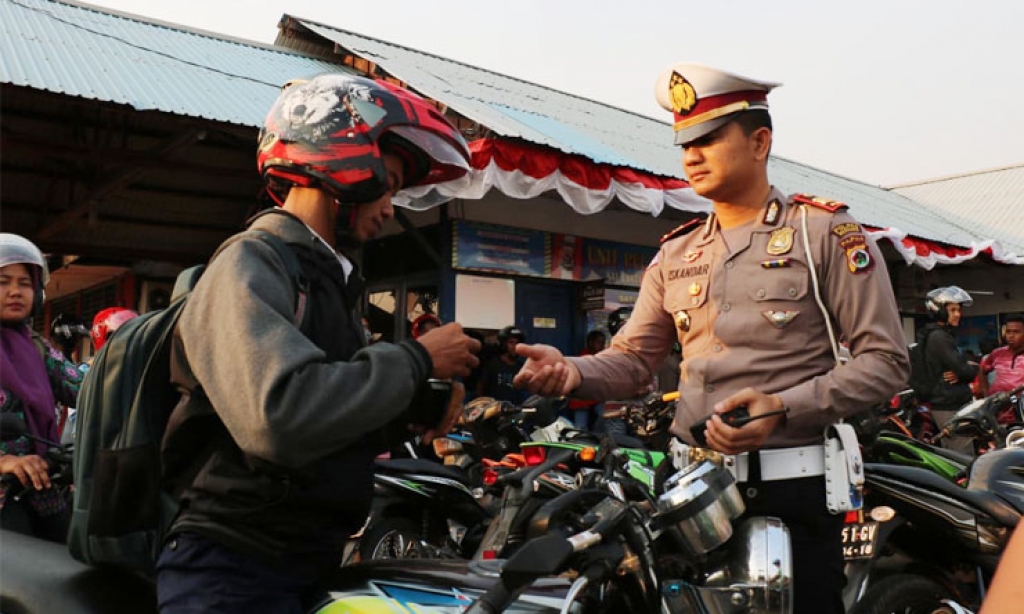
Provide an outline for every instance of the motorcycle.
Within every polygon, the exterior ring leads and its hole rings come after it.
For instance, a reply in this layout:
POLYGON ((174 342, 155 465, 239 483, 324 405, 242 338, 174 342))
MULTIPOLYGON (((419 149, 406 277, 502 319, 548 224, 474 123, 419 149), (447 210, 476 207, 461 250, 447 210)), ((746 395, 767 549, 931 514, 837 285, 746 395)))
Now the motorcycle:
MULTIPOLYGON (((377 460, 375 466, 375 494, 368 521, 359 538, 358 552, 360 559, 471 557, 478 549, 485 530, 494 513, 483 497, 480 473, 427 459, 405 458, 377 460)), ((456 448, 443 438, 434 443, 434 450, 443 458, 462 452, 481 462, 515 449, 528 438, 525 431, 532 425, 534 429, 530 436, 542 439, 550 438, 553 425, 558 427, 557 400, 532 397, 520 407, 487 398, 478 398, 464 406, 461 423, 473 434, 472 440, 456 448)))
MULTIPOLYGON (((63 444, 31 435, 25 421, 17 415, 10 413, 0 414, 0 436, 5 441, 11 441, 23 437, 48 446, 44 459, 47 463, 51 485, 63 500, 70 504, 72 495, 73 481, 72 463, 73 453, 73 443, 63 444)), ((18 502, 28 492, 17 477, 11 474, 2 474, 0 478, 0 487, 5 498, 18 502)))
MULTIPOLYGON (((786 526, 772 518, 753 518, 737 523, 744 505, 729 471, 706 460, 694 464, 670 477, 656 497, 635 482, 626 470, 627 456, 607 447, 600 458, 601 478, 588 488, 572 490, 547 501, 529 521, 527 541, 510 559, 485 561, 435 560, 366 561, 338 569, 326 582, 323 597, 310 608, 311 614, 366 613, 380 611, 415 611, 427 614, 466 612, 476 614, 503 612, 693 612, 785 614, 791 611, 791 552, 786 526)), ((4 532, 0 560, 5 579, 0 592, 0 610, 9 614, 49 611, 77 614, 101 612, 145 614, 156 610, 153 585, 140 577, 111 570, 92 569, 70 559, 63 547, 4 532)))
MULTIPOLYGON (((1010 446, 988 451, 965 466, 962 479, 955 482, 929 468, 870 462, 865 464, 865 507, 844 529, 848 585, 843 597, 851 614, 879 614, 884 612, 933 613, 946 599, 974 610, 983 598, 1001 554, 1024 509, 1024 477, 1019 472, 1024 463, 1024 450, 1010 433, 1010 446)), ((964 406, 942 429, 942 433, 990 437, 999 431, 995 418, 1006 399, 990 399, 964 406)))

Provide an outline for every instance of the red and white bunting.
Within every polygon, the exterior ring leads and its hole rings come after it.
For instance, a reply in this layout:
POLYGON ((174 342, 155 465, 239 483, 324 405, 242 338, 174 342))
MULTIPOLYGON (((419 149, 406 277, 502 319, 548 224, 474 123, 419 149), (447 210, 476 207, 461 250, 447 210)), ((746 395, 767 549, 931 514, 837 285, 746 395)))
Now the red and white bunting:
MULTIPOLYGON (((494 187, 507 196, 519 199, 533 199, 548 191, 555 191, 575 211, 587 215, 602 211, 616 198, 631 209, 657 216, 666 206, 677 210, 704 213, 711 211, 711 202, 695 194, 685 180, 662 177, 633 169, 597 163, 583 156, 565 153, 539 145, 502 139, 480 139, 470 143, 472 171, 457 181, 405 190, 394 198, 396 204, 418 210, 430 208, 453 198, 480 200, 494 187)), ((973 244, 969 247, 957 247, 912 236, 896 228, 866 227, 867 232, 877 240, 885 239, 893 245, 906 263, 929 270, 940 264, 945 265, 957 264, 985 254, 997 262, 1024 266, 1024 256, 1008 252, 994 239, 973 244)))

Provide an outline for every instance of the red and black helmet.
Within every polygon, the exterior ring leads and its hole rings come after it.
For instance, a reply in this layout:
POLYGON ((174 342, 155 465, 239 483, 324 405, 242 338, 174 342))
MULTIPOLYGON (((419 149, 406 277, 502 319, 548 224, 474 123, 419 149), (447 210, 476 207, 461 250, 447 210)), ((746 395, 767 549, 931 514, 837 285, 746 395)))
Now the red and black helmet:
POLYGON ((405 163, 405 188, 453 180, 465 175, 469 169, 469 152, 464 139, 436 108, 412 92, 386 82, 344 74, 323 74, 308 80, 291 81, 287 84, 268 114, 259 136, 258 170, 267 182, 269 193, 281 204, 291 186, 317 187, 330 193, 342 203, 356 204, 375 201, 385 193, 388 183, 382 150, 400 155, 405 163))

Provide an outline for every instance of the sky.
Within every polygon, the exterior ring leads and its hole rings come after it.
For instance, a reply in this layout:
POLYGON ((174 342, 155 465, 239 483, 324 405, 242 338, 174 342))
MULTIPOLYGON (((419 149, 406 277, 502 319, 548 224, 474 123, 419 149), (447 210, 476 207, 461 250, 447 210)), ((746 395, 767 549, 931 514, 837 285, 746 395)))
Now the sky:
POLYGON ((1024 115, 1018 107, 1024 100, 1024 3, 1017 0, 868 0, 840 2, 832 0, 740 0, 695 2, 684 0, 518 0, 502 2, 483 0, 93 0, 91 4, 263 43, 273 43, 280 17, 285 13, 445 57, 668 121, 672 118, 654 102, 653 85, 661 71, 677 62, 696 61, 756 78, 784 84, 769 96, 775 128, 774 154, 871 184, 888 186, 1024 163, 1024 115))

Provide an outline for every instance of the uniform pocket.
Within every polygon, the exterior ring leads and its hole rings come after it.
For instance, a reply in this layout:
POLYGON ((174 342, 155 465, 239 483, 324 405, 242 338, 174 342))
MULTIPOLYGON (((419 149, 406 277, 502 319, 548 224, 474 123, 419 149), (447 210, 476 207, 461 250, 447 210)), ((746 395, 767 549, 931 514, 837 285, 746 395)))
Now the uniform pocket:
POLYGON ((749 298, 756 302, 781 301, 798 301, 802 299, 808 294, 809 284, 807 269, 801 268, 771 270, 763 271, 751 282, 747 292, 749 298))

